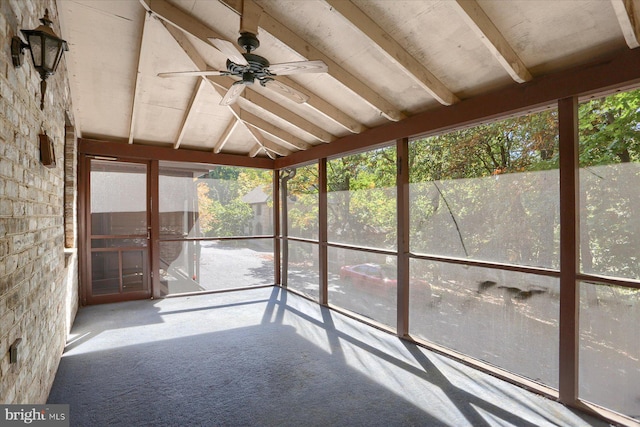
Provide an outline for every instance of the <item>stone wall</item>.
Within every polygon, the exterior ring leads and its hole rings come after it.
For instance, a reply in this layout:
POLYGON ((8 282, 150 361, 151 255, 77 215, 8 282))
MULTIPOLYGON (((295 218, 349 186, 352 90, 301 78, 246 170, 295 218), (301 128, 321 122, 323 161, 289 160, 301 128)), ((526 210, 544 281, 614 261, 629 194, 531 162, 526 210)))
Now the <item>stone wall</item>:
MULTIPOLYGON (((57 73, 47 80, 44 110, 40 111, 40 79, 26 50, 21 67, 15 68, 11 62, 10 41, 22 29, 34 29, 47 8, 55 31, 62 38, 55 0, 0 0, 0 313, 0 403, 45 403, 78 305, 77 256, 73 247, 77 239, 65 235, 65 223, 75 223, 75 209, 65 211, 65 186, 70 193, 75 192, 74 160, 75 131, 70 138, 65 128, 72 122, 70 97, 65 60, 63 59, 57 73), (39 134, 45 132, 53 140, 57 164, 51 168, 43 166, 40 160, 39 134), (17 363, 10 363, 9 348, 17 338, 21 338, 17 363), (65 250, 65 240, 70 247, 65 250)), ((68 201, 76 199, 67 194, 68 201)))

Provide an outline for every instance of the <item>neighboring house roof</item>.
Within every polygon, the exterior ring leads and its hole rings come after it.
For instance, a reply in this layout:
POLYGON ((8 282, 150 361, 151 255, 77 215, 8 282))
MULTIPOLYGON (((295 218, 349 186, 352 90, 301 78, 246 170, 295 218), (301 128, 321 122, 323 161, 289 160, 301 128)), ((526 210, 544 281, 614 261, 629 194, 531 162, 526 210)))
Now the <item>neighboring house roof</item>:
POLYGON ((263 191, 262 187, 256 187, 244 196, 242 197, 242 201, 249 204, 267 203, 271 198, 271 196, 267 194, 263 191))

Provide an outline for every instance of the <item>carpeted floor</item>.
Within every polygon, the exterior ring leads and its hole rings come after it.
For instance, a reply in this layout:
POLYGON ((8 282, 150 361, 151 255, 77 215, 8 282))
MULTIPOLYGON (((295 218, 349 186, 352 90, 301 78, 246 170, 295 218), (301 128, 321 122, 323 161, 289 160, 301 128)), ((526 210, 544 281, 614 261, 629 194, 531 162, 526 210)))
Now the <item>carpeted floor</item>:
POLYGON ((79 311, 48 402, 70 404, 71 426, 333 426, 578 426, 606 424, 556 403, 331 311, 296 295, 276 288, 263 288, 245 291, 84 307, 79 311))

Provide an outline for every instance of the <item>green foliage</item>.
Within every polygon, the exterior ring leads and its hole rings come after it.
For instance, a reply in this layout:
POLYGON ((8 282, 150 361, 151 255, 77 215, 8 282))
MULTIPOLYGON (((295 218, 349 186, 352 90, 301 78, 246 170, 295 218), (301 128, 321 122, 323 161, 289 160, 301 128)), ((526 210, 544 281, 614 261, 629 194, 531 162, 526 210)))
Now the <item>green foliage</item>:
MULTIPOLYGON (((474 257, 496 261, 558 268, 558 176, 539 173, 557 169, 559 161, 557 111, 550 110, 504 120, 412 142, 410 156, 412 191, 411 233, 413 250, 455 256, 474 257)), ((579 105, 579 125, 582 203, 581 216, 581 259, 583 271, 637 278, 640 274, 640 265, 635 254, 640 250, 640 232, 636 218, 640 205, 637 189, 640 182, 639 166, 622 166, 640 162, 640 91, 636 90, 590 101, 579 105)))
POLYGON ((579 111, 580 163, 582 170, 580 177, 581 183, 581 259, 583 271, 638 279, 640 275, 640 263, 637 254, 640 250, 640 230, 636 219, 640 208, 640 199, 638 191, 640 184, 640 100, 640 89, 629 92, 619 93, 603 98, 595 99, 581 105, 579 111))
POLYGON ((557 168, 558 139, 557 116, 556 110, 550 110, 539 113, 511 118, 413 142, 410 157, 411 182, 418 182, 447 179, 473 178, 517 172, 552 169, 557 168))
POLYGON ((318 165, 316 164, 306 166, 297 168, 295 177, 288 181, 288 192, 291 197, 299 197, 305 195, 317 195, 319 190, 318 181, 318 165))
POLYGON ((211 179, 226 180, 228 181, 233 180, 237 180, 239 175, 242 170, 241 168, 225 166, 217 166, 205 174, 199 177, 202 179, 211 179))
POLYGON ((295 177, 289 180, 287 185, 289 198, 288 205, 288 217, 289 221, 288 228, 289 235, 298 237, 309 238, 318 238, 318 195, 319 191, 318 182, 318 166, 315 164, 297 168, 295 177))
POLYGON ((396 154, 395 147, 388 147, 329 161, 327 167, 329 199, 328 208, 328 218, 330 237, 344 243, 375 247, 392 248, 396 246, 396 154))
POLYGON ((206 182, 197 182, 198 207, 199 211, 198 219, 200 228, 203 234, 208 235, 214 229, 216 220, 215 217, 214 201, 209 196, 209 187, 206 182))
POLYGON ((241 172, 238 176, 239 194, 245 195, 257 187, 259 187, 267 194, 271 197, 273 173, 271 170, 255 169, 243 168, 241 172))
POLYGON ((253 189, 259 187, 269 196, 271 192, 272 171, 235 167, 219 166, 198 178, 197 184, 198 194, 199 221, 202 232, 207 236, 224 237, 245 235, 250 228, 254 213, 251 205, 242 201, 243 197, 253 189))
POLYGON ((580 148, 580 166, 590 166, 615 163, 640 162, 640 89, 635 91, 619 93, 608 97, 592 100, 581 105, 579 110, 580 148))
POLYGON ((224 205, 217 201, 213 201, 212 208, 213 214, 216 220, 210 234, 219 237, 239 236, 245 234, 245 230, 249 227, 253 214, 251 206, 243 202, 239 199, 234 199, 229 203, 224 205))
POLYGON ((510 118, 412 142, 410 146, 411 217, 410 230, 412 251, 537 266, 557 267, 558 261, 554 224, 558 222, 557 185, 558 145, 557 110, 546 110, 538 113, 510 118))

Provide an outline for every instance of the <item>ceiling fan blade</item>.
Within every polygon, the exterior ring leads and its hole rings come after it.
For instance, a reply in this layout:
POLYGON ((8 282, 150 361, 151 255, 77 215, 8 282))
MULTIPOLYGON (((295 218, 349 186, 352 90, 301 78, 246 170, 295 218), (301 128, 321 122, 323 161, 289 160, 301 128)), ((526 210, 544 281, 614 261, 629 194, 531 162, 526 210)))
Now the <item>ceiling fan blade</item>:
POLYGON ((227 72, 212 70, 206 71, 196 71, 174 72, 170 72, 158 73, 158 77, 174 77, 197 76, 215 76, 226 75, 227 72))
POLYGON ((271 73, 275 75, 286 75, 300 73, 323 73, 328 71, 328 67, 322 60, 316 60, 312 61, 304 61, 283 63, 275 64, 271 64, 268 68, 271 73))
POLYGON ((302 104, 307 102, 310 99, 307 95, 300 92, 287 85, 276 80, 271 80, 266 83, 266 87, 276 91, 286 97, 294 101, 294 102, 302 104))
POLYGON ((241 83, 242 82, 237 82, 232 85, 220 102, 220 105, 224 106, 228 106, 236 102, 236 101, 245 88, 245 84, 241 83))
POLYGON ((248 65, 247 61, 237 48, 232 43, 228 41, 223 39, 213 38, 208 38, 211 44, 215 46, 219 50, 228 57, 228 59, 237 64, 242 65, 248 65))

